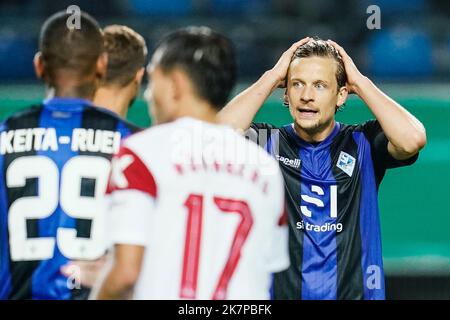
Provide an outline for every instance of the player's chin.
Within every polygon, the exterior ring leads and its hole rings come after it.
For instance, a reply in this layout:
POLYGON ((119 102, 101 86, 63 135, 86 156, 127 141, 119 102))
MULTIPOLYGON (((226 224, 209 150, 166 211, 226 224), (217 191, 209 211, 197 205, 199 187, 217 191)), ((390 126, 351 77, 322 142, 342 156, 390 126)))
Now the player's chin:
POLYGON ((319 123, 319 119, 312 119, 296 118, 296 123, 298 127, 306 131, 314 130, 318 127, 319 123))

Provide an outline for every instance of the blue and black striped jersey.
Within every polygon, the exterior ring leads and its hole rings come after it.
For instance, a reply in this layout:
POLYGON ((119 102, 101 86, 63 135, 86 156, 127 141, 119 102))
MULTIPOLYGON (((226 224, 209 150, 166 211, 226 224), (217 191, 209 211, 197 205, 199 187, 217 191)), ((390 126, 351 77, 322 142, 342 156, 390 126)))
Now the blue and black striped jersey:
POLYGON ((385 292, 380 231, 378 200, 378 187, 387 169, 414 163, 419 155, 405 161, 398 161, 391 156, 387 149, 388 141, 378 122, 372 120, 360 125, 345 125, 337 122, 332 132, 324 141, 317 144, 311 144, 301 139, 294 130, 291 124, 279 128, 266 124, 252 124, 248 134, 255 139, 274 157, 278 160, 284 177, 290 234, 289 239, 291 266, 285 271, 274 275, 272 297, 276 299, 385 299, 385 292))
POLYGON ((104 213, 102 203, 103 195, 106 189, 111 159, 120 146, 121 140, 139 129, 105 109, 92 106, 88 100, 69 98, 53 98, 37 106, 9 117, 0 127, 0 299, 85 299, 89 289, 77 285, 61 274, 60 268, 71 260, 95 260, 104 254, 106 246, 102 222, 104 213))

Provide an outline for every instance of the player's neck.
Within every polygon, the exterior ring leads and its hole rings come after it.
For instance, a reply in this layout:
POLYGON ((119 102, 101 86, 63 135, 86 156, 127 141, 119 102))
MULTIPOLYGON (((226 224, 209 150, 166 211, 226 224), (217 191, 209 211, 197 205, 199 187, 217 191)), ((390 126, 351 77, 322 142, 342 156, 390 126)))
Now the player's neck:
POLYGON ((217 123, 217 111, 208 103, 202 100, 191 97, 193 98, 186 98, 183 102, 179 104, 182 106, 177 114, 177 118, 188 117, 194 118, 201 121, 212 123, 217 123))
POLYGON ((316 132, 308 132, 301 128, 294 122, 294 129, 298 136, 305 141, 311 143, 318 143, 323 141, 332 133, 335 126, 335 120, 333 119, 327 126, 316 132))
POLYGON ((96 91, 94 99, 94 105, 108 109, 125 118, 130 104, 133 98, 131 96, 127 88, 119 88, 111 86, 107 87, 103 86, 96 91))
POLYGON ((55 76, 54 80, 52 84, 48 86, 47 91, 47 96, 50 96, 64 98, 77 98, 86 99, 92 101, 94 97, 95 92, 97 88, 97 84, 98 80, 93 76, 89 76, 82 78, 78 77, 72 73, 68 72, 64 72, 60 71, 55 76))
POLYGON ((74 98, 85 99, 91 101, 93 100, 95 89, 91 87, 82 86, 72 87, 48 87, 46 93, 47 98, 55 97, 64 98, 74 98))

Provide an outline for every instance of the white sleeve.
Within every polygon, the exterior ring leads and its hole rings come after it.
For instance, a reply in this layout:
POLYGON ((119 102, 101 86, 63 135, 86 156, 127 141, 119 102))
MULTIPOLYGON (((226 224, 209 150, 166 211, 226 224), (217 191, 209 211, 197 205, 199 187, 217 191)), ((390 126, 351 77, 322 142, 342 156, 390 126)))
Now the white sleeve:
POLYGON ((269 264, 269 270, 272 272, 279 272, 288 268, 290 264, 289 251, 288 225, 286 208, 285 207, 285 201, 284 182, 279 167, 276 176, 274 180, 275 186, 274 190, 275 198, 272 204, 272 209, 275 214, 273 226, 273 231, 270 240, 270 248, 271 252, 269 264))
POLYGON ((111 174, 107 192, 107 204, 109 209, 106 216, 106 236, 109 244, 119 244, 146 245, 154 217, 155 213, 155 204, 157 196, 157 184, 148 166, 129 148, 122 147, 117 155, 113 158, 111 174))
POLYGON ((118 190, 113 192, 108 198, 109 209, 107 216, 107 227, 108 243, 112 245, 117 244, 125 244, 146 246, 148 243, 148 237, 153 224, 152 219, 154 215, 155 200, 147 194, 138 190, 118 190))

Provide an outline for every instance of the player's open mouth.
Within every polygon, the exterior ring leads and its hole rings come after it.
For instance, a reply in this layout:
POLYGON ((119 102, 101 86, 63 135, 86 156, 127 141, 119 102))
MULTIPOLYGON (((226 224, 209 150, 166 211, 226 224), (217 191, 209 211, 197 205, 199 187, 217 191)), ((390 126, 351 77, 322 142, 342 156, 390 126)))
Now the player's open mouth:
POLYGON ((309 108, 297 108, 297 110, 302 118, 311 118, 315 117, 318 112, 319 111, 311 109, 309 108))

